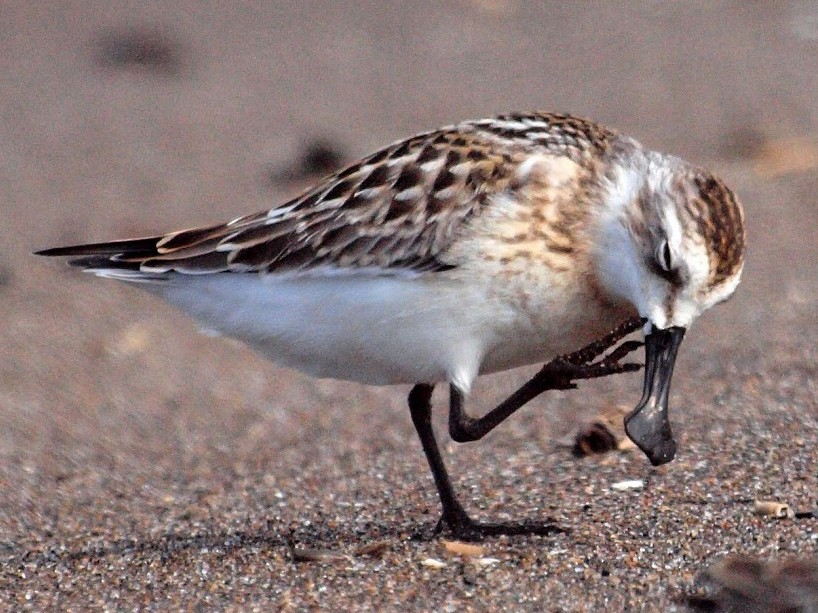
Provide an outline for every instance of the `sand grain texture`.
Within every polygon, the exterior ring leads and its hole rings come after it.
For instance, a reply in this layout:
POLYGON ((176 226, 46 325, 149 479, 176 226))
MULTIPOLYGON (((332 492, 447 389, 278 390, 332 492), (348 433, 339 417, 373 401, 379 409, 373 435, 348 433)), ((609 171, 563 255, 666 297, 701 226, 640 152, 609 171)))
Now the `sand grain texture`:
MULTIPOLYGON (((101 2, 8 4, 0 26, 0 202, 5 220, 0 226, 0 565, 0 609, 374 610, 679 610, 700 572, 728 553, 747 554, 763 560, 817 556, 818 518, 798 511, 815 509, 818 482, 818 240, 818 179, 811 146, 818 136, 815 8, 806 2, 748 4, 741 2, 604 4, 589 12, 578 3, 464 2, 395 8, 374 0, 354 3, 250 3, 214 14, 191 2, 148 2, 126 9, 101 2), (680 448, 676 461, 656 471, 638 452, 575 458, 564 443, 604 407, 637 402, 640 374, 582 385, 580 391, 543 396, 479 444, 447 447, 461 497, 479 518, 549 518, 566 531, 546 537, 487 539, 480 557, 452 555, 432 532, 438 510, 434 489, 405 406, 407 390, 318 381, 276 368, 235 343, 201 336, 188 320, 138 290, 83 276, 29 255, 32 250, 58 244, 143 234, 233 218, 278 203, 306 186, 296 172, 270 183, 271 169, 292 168, 308 141, 331 142, 353 157, 422 129, 508 110, 561 109, 596 118, 645 142, 710 167, 736 188, 746 206, 750 249, 745 280, 734 299, 706 316, 684 340, 670 405, 680 448), (788 502, 796 516, 779 518, 755 514, 755 500, 788 502), (612 483, 643 480, 641 490, 615 491, 612 483)), ((531 373, 517 371, 479 381, 472 408, 487 408, 531 373)))

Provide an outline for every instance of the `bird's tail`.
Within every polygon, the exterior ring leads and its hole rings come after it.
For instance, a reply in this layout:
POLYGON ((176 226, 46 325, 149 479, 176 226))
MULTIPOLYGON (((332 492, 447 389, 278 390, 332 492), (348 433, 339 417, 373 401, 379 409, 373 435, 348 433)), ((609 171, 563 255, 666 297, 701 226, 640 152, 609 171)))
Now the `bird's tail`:
POLYGON ((228 269, 228 254, 213 248, 224 235, 224 225, 205 228, 196 228, 158 236, 58 247, 36 251, 36 255, 52 257, 69 257, 69 265, 101 277, 131 282, 153 283, 168 280, 173 273, 198 274, 217 272, 228 269))

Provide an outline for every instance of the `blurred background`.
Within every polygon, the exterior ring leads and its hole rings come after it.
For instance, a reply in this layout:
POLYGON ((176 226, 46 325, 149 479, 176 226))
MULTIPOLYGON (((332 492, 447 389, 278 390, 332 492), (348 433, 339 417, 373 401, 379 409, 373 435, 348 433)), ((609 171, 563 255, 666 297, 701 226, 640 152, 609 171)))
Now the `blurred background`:
MULTIPOLYGON (((0 9, 0 342, 0 546, 9 572, 27 551, 84 551, 117 543, 235 530, 257 538, 278 538, 275 526, 292 524, 352 538, 364 516, 380 535, 435 521, 437 500, 405 407, 406 388, 376 388, 312 379, 275 367, 234 342, 200 336, 191 321, 137 289, 81 275, 30 255, 35 248, 149 234, 226 220, 282 203, 337 166, 406 136, 457 121, 511 111, 556 110, 593 118, 656 148, 712 169, 737 191, 746 208, 750 250, 743 283, 732 301, 708 314, 686 338, 674 383, 673 415, 684 451, 667 484, 700 483, 699 461, 752 473, 736 482, 730 500, 789 495, 793 504, 816 505, 816 352, 818 137, 818 4, 811 1, 656 1, 585 3, 472 0, 391 3, 365 0, 354 2, 4 2, 0 9)), ((571 490, 596 492, 594 476, 623 468, 572 463, 561 443, 605 405, 636 402, 641 384, 640 375, 582 385, 584 391, 542 397, 482 443, 450 449, 450 462, 463 469, 462 494, 488 509, 534 514, 559 498, 553 484, 567 481, 571 490)), ((639 561, 630 576, 660 603, 672 598, 672 586, 688 585, 703 557, 691 555, 658 579, 639 561)), ((531 370, 481 379, 472 408, 477 413, 513 390, 531 370)), ((290 588, 294 605, 309 603, 282 554, 273 546, 270 599, 290 588)), ((45 589, 55 569, 50 567, 25 579, 4 575, 10 603, 45 589)), ((778 549, 815 552, 815 522, 770 537, 778 549)), ((86 586, 64 592, 65 602, 93 602, 91 578, 86 586)), ((536 586, 570 599, 568 578, 549 585, 543 578, 536 586)), ((648 471, 641 457, 622 460, 630 476, 648 471)), ((605 580, 589 598, 622 592, 605 580)), ((713 539, 708 555, 731 550, 713 539)), ((444 598, 430 588, 427 606, 444 598)))

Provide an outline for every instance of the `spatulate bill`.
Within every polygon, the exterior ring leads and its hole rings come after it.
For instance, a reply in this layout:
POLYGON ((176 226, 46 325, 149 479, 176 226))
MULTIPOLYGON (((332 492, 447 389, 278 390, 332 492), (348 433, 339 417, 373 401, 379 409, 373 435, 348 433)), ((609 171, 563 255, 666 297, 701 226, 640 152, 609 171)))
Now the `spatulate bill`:
POLYGON ((675 457, 676 447, 668 416, 668 398, 676 355, 685 333, 685 327, 672 327, 665 330, 653 329, 645 338, 645 373, 643 393, 640 402, 625 418, 625 430, 630 439, 645 453, 652 464, 656 466, 669 462, 675 457))

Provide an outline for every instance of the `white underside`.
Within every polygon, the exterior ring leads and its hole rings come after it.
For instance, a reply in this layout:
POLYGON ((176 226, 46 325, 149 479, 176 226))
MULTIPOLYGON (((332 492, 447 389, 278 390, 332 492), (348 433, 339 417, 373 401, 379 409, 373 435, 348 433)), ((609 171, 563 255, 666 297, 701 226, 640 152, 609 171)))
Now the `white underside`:
POLYGON ((377 385, 388 384, 449 381, 467 392, 477 375, 543 361, 579 344, 575 333, 541 329, 513 306, 491 299, 484 287, 469 285, 441 274, 392 276, 362 273, 284 277, 252 274, 172 275, 168 281, 141 285, 177 306, 200 322, 203 327, 241 340, 275 362, 318 377, 342 379, 377 385))

